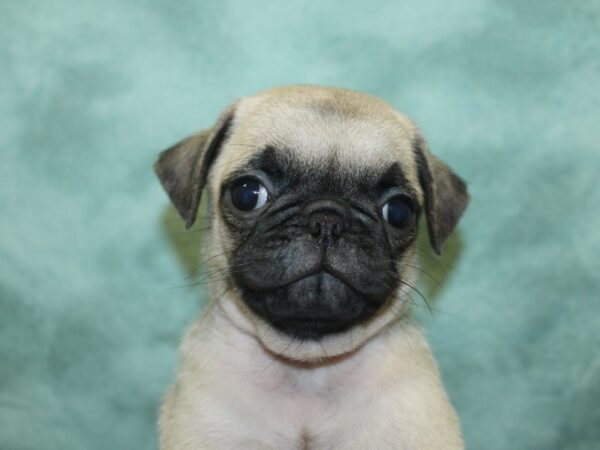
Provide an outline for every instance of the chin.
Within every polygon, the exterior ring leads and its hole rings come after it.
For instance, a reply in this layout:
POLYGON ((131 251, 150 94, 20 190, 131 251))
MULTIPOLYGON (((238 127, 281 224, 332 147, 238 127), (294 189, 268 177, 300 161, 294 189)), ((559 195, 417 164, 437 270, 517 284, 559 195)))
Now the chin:
POLYGON ((354 327, 371 319, 384 304, 386 300, 385 296, 374 297, 366 295, 331 273, 322 270, 283 286, 259 291, 243 290, 243 299, 251 311, 279 333, 296 340, 319 341, 346 333, 354 327))
MULTIPOLYGON (((366 344, 373 337, 399 318, 409 305, 409 297, 401 285, 382 300, 363 295, 344 282, 327 273, 320 272, 285 286, 262 292, 252 291, 236 286, 236 294, 221 298, 220 303, 228 317, 241 329, 255 337, 265 350, 284 359, 301 362, 314 363, 350 354, 366 344), (324 286, 327 293, 338 293, 333 297, 321 296, 324 286), (320 286, 321 291, 315 290, 315 286, 320 286)), ((412 284, 416 278, 414 269, 404 271, 402 278, 412 284)))
MULTIPOLYGON (((255 316, 254 321, 254 334, 266 350, 282 358, 294 361, 313 363, 340 357, 350 354, 364 345, 373 336, 377 334, 389 324, 399 317, 398 308, 393 306, 393 301, 379 309, 369 320, 351 326, 342 331, 326 334, 318 338, 311 336, 306 338, 298 337, 280 330, 264 320, 255 316)), ((400 299, 395 299, 400 303, 400 299)))

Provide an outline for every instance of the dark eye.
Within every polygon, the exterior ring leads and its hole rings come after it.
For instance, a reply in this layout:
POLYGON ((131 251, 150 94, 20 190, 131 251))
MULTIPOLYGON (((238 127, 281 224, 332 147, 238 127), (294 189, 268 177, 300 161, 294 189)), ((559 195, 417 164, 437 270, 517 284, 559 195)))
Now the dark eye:
POLYGON ((260 208, 266 204, 268 197, 268 193, 265 187, 258 181, 250 178, 243 178, 234 183, 231 190, 231 199, 234 206, 241 211, 248 211, 260 208))
POLYGON ((383 218, 391 225, 398 228, 404 227, 410 222, 413 216, 413 209, 410 201, 402 197, 393 197, 383 206, 382 211, 383 218))

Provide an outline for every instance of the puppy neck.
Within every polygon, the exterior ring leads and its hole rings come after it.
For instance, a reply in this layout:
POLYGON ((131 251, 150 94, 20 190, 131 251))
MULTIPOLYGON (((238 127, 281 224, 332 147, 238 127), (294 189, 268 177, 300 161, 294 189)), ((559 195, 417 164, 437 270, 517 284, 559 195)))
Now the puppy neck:
POLYGON ((319 340, 300 340, 281 333, 251 313, 236 292, 231 291, 219 297, 206 313, 213 315, 216 321, 215 326, 223 327, 222 333, 225 329, 230 329, 231 333, 243 335, 247 339, 253 340, 274 360, 287 363, 300 368, 316 368, 340 362, 350 358, 357 352, 374 336, 381 333, 403 317, 408 302, 403 297, 402 291, 384 308, 373 318, 366 323, 357 325, 343 333, 327 336, 319 340))

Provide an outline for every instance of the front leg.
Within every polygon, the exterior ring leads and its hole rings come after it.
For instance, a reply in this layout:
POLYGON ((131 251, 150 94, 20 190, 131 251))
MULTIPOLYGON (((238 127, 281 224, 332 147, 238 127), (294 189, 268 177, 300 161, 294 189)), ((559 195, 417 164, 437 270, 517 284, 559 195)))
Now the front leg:
POLYGON ((160 450, 282 450, 295 448, 285 436, 276 435, 260 414, 248 414, 236 408, 228 399, 224 401, 214 390, 204 390, 202 386, 195 383, 178 382, 169 391, 162 406, 159 423, 160 450))
POLYGON ((360 380, 333 405, 331 410, 313 423, 311 427, 314 431, 315 441, 314 450, 338 449, 349 450, 464 450, 459 421, 444 388, 434 359, 429 346, 421 330, 408 321, 398 325, 379 341, 365 349, 371 356, 367 370, 360 375, 360 380))

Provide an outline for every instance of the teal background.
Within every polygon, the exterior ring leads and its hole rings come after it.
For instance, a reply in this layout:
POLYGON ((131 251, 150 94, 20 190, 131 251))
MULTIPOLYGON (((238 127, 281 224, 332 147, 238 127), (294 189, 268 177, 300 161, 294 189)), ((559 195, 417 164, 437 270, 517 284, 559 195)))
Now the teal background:
POLYGON ((452 399, 461 418, 469 449, 600 449, 600 311, 599 300, 600 230, 600 3, 596 1, 299 1, 1 1, 0 9, 0 450, 156 449, 155 419, 160 398, 177 365, 176 348, 184 328, 203 306, 204 285, 184 287, 197 280, 199 231, 186 233, 150 169, 159 151, 213 122, 220 110, 234 99, 276 85, 302 82, 343 86, 380 96, 417 120, 434 151, 468 181, 473 201, 440 261, 424 255, 423 264, 441 283, 422 280, 421 289, 435 309, 431 315, 417 296, 415 309, 428 333, 452 399))

